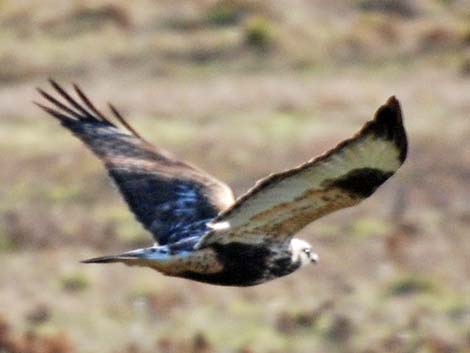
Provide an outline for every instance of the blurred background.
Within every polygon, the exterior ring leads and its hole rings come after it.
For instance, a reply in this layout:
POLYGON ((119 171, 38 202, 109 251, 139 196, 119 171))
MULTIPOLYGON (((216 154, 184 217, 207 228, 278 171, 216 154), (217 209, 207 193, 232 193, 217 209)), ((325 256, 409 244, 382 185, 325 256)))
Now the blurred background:
POLYGON ((470 349, 470 0, 331 0, 231 0, 156 0, 117 1, 0 0, 0 341, 1 353, 219 353, 301 353, 324 352, 379 353, 469 353, 470 349), (35 86, 46 88, 48 76, 66 85, 77 81, 102 109, 111 100, 147 139, 227 181, 239 195, 265 174, 292 167, 330 148, 356 131, 391 94, 401 100, 410 141, 409 158, 399 173, 363 204, 320 220, 302 232, 320 256, 320 263, 290 276, 253 288, 225 288, 165 277, 147 269, 126 268, 121 265, 93 266, 79 264, 80 259, 151 244, 151 238, 131 216, 94 156, 50 118, 30 103, 38 98, 35 86))

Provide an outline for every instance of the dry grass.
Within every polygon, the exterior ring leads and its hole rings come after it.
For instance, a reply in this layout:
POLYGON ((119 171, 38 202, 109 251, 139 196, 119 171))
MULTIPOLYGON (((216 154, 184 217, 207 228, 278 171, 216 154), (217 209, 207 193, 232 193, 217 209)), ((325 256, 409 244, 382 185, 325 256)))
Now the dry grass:
POLYGON ((468 181, 470 177, 470 106, 468 6, 465 1, 440 1, 392 2, 385 0, 342 2, 336 1, 200 1, 70 2, 30 0, 24 4, 0 1, 0 183, 0 336, 0 353, 89 353, 204 352, 271 353, 290 352, 419 353, 467 353, 470 342, 469 270, 468 266, 470 215, 468 181), (411 147, 408 161, 398 174, 363 205, 328 217, 303 231, 301 237, 309 238, 322 259, 319 265, 262 286, 244 289, 215 287, 164 277, 149 270, 109 266, 83 266, 79 259, 148 244, 150 239, 130 215, 105 176, 103 169, 83 147, 32 106, 35 85, 44 85, 48 76, 80 83, 100 105, 109 100, 116 104, 148 139, 205 168, 231 184, 239 194, 265 174, 290 167, 330 147, 356 130, 389 95, 396 94, 402 100, 411 147))

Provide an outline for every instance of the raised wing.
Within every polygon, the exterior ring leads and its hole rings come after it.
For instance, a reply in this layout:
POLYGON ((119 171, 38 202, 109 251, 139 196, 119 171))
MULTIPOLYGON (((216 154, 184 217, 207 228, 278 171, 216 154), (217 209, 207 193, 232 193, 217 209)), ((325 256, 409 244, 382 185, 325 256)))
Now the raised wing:
POLYGON ((311 222, 336 210, 355 205, 372 194, 376 189, 395 173, 405 160, 407 153, 407 140, 402 121, 402 116, 399 101, 392 96, 376 113, 374 119, 366 123, 357 134, 324 154, 296 168, 270 176, 257 182, 253 188, 243 195, 229 208, 219 214, 210 224, 212 230, 202 237, 196 247, 203 247, 212 243, 226 243, 235 242, 250 243, 277 242, 282 243, 288 240, 297 232, 311 222))
POLYGON ((83 142, 101 159, 135 216, 154 237, 159 244, 173 243, 190 236, 205 233, 207 222, 215 217, 218 213, 232 204, 234 200, 233 194, 230 188, 207 174, 185 163, 175 160, 146 141, 129 125, 112 105, 109 106, 116 119, 122 124, 125 129, 119 128, 96 108, 78 86, 74 84, 74 89, 80 100, 74 98, 55 82, 51 80, 51 85, 62 100, 57 99, 40 89, 38 91, 53 107, 49 107, 36 103, 42 109, 59 120, 64 127, 68 129, 83 142))

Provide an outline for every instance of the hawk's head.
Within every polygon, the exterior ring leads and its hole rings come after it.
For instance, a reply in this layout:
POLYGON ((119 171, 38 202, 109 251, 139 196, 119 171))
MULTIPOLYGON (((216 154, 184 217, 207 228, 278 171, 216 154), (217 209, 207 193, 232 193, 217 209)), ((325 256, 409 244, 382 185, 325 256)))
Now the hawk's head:
POLYGON ((290 243, 290 248, 292 256, 292 262, 300 262, 300 266, 304 266, 313 263, 317 263, 319 259, 318 255, 312 251, 311 245, 307 242, 303 240, 297 238, 293 238, 290 243))

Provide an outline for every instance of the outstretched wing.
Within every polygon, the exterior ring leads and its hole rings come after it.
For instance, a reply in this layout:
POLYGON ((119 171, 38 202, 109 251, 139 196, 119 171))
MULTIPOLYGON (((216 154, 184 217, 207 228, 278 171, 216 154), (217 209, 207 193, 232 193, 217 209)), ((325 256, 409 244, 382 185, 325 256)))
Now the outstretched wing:
POLYGON ((36 103, 42 109, 59 120, 64 127, 68 129, 83 142, 101 159, 135 216, 154 237, 159 244, 173 243, 187 237, 205 232, 207 222, 213 218, 221 211, 233 203, 234 199, 231 189, 211 176, 185 163, 175 160, 146 141, 127 123, 113 106, 109 106, 115 117, 125 129, 120 128, 99 111, 77 85, 73 87, 79 99, 74 98, 55 82, 50 80, 52 86, 62 101, 38 88, 38 92, 53 106, 49 107, 36 103))
POLYGON ((352 138, 344 141, 328 152, 296 168, 270 176, 259 181, 253 188, 243 195, 229 208, 219 214, 210 224, 211 229, 199 242, 197 247, 202 247, 215 242, 219 243, 242 242, 247 243, 284 242, 309 223, 336 210, 355 205, 372 194, 376 189, 395 173, 405 160, 407 152, 407 140, 402 121, 401 109, 398 100, 392 96, 377 112, 374 119, 366 123, 362 129, 352 138))

